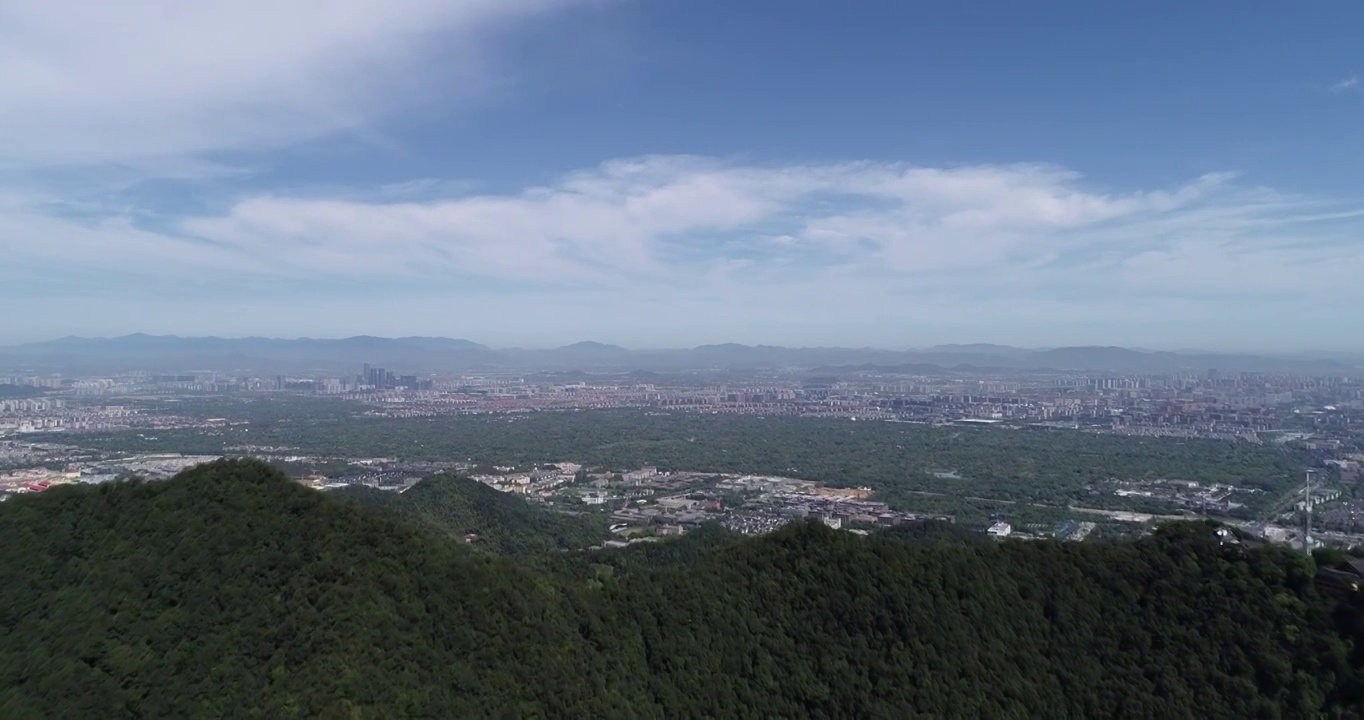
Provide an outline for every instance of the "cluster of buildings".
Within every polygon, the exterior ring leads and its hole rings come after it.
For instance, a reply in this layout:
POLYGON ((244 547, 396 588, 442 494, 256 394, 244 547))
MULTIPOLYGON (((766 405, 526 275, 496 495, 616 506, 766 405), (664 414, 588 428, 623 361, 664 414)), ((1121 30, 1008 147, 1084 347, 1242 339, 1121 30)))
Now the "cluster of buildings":
POLYGON ((871 491, 865 487, 845 488, 828 487, 813 481, 781 477, 744 475, 722 477, 717 484, 717 489, 741 495, 747 499, 730 520, 742 532, 745 524, 765 525, 768 519, 804 520, 817 519, 834 528, 849 526, 892 526, 907 522, 933 519, 951 522, 952 517, 893 510, 885 503, 870 500, 871 491))
POLYGON ((138 426, 139 415, 134 409, 121 405, 68 403, 64 398, 45 398, 0 401, 0 436, 27 433, 38 433, 73 430, 104 431, 138 426))
POLYGON ((1096 522, 1068 520, 1059 524, 1049 533, 1044 530, 1031 532, 1018 530, 1006 520, 996 520, 987 529, 985 534, 995 539, 1032 540, 1053 539, 1065 542, 1079 542, 1084 540, 1098 527, 1096 522))
POLYGON ((553 504, 595 507, 610 513, 616 533, 629 536, 678 534, 703 523, 715 521, 741 533, 762 533, 796 520, 817 519, 832 527, 857 526, 890 526, 909 521, 933 518, 950 521, 950 517, 892 510, 887 504, 871 501, 867 488, 832 488, 813 481, 783 477, 684 472, 662 472, 651 466, 620 472, 587 469, 573 462, 560 462, 530 470, 506 468, 473 476, 491 487, 553 504))
POLYGON ((38 397, 32 398, 0 400, 0 413, 33 413, 46 412, 63 409, 66 404, 65 400, 59 397, 38 397))
POLYGON ((1245 506, 1254 496, 1263 494, 1262 490, 1250 487, 1161 478, 1133 480, 1112 479, 1091 489, 1123 498, 1158 500, 1164 506, 1206 513, 1210 512, 1223 514, 1232 512, 1245 506))
MULTIPOLYGON (((54 458, 64 457, 69 461, 59 469, 43 466, 20 468, 0 473, 0 500, 7 499, 9 495, 44 492, 56 486, 79 483, 96 484, 122 477, 135 476, 150 480, 167 479, 185 469, 216 460, 221 457, 171 454, 138 455, 106 459, 72 457, 72 447, 49 445, 41 448, 36 459, 51 463, 54 458)), ((33 454, 4 453, 5 448, 0 445, 0 460, 35 459, 33 454)))
POLYGON ((346 398, 371 404, 375 415, 403 417, 564 409, 646 407, 711 413, 825 417, 941 423, 964 422, 1034 423, 1129 435, 1259 439, 1257 434, 1285 427, 1346 428, 1364 421, 1364 386, 1355 378, 1323 378, 1249 373, 1145 376, 1026 374, 997 377, 952 373, 939 376, 899 377, 852 371, 840 379, 778 373, 738 381, 699 374, 653 377, 646 383, 631 381, 630 376, 603 374, 594 379, 559 382, 533 376, 487 375, 429 379, 379 377, 381 369, 368 369, 370 382, 353 388, 326 381, 326 387, 340 389, 346 398))
POLYGON ((803 371, 649 373, 647 377, 629 373, 403 375, 369 364, 352 376, 254 377, 212 372, 172 374, 130 373, 106 377, 9 377, 10 382, 60 393, 51 398, 86 408, 104 406, 110 409, 78 419, 58 407, 39 409, 19 404, 30 401, 0 401, 0 432, 95 429, 102 430, 125 426, 108 418, 119 404, 107 403, 109 397, 156 398, 187 393, 282 393, 332 396, 366 404, 368 414, 390 418, 570 409, 655 408, 712 413, 892 420, 938 424, 963 422, 1052 425, 1088 431, 1132 435, 1259 439, 1275 429, 1350 432, 1364 422, 1364 384, 1357 378, 1258 373, 1136 374, 961 370, 916 374, 865 369, 831 370, 837 377, 819 377, 803 371))
POLYGON ((0 500, 6 499, 12 494, 35 493, 43 492, 54 486, 80 482, 80 472, 70 470, 54 470, 46 468, 30 468, 0 473, 0 500))
POLYGON ((40 432, 61 428, 65 422, 64 412, 65 400, 61 398, 38 397, 36 398, 10 399, 0 400, 0 434, 23 432, 40 432))
MULTIPOLYGON (((357 391, 362 389, 379 390, 407 389, 416 391, 432 389, 433 380, 421 378, 415 375, 405 375, 395 376, 393 372, 366 363, 352 388, 357 391)), ((346 388, 346 383, 339 379, 328 379, 327 386, 332 387, 334 383, 341 386, 343 393, 346 388)))
POLYGON ((82 451, 75 447, 54 443, 35 443, 18 440, 0 439, 0 468, 16 469, 26 466, 68 464, 82 458, 82 451))

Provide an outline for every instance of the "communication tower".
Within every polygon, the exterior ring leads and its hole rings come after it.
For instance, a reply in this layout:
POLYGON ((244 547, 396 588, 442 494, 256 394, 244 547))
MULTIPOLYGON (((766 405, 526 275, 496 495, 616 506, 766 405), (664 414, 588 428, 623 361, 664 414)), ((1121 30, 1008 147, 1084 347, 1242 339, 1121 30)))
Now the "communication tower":
POLYGON ((1305 512, 1305 522, 1303 538, 1303 546, 1304 552, 1310 554, 1312 549, 1311 530, 1312 532, 1312 512, 1313 506, 1312 483, 1313 470, 1308 469, 1306 475, 1305 500, 1304 506, 1305 512))

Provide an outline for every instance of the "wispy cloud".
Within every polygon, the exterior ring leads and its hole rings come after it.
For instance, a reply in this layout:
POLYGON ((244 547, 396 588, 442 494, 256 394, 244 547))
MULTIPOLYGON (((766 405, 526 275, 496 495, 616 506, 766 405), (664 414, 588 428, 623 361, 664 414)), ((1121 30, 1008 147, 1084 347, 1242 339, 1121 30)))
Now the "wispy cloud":
POLYGON ((1343 94, 1361 91, 1360 78, 1356 75, 1341 80, 1330 85, 1328 89, 1332 94, 1343 94))
POLYGON ((1359 208, 1238 183, 1232 174, 1212 174, 1169 188, 1115 192, 1094 186, 1072 170, 1046 165, 926 167, 889 163, 754 165, 690 156, 651 156, 616 160, 566 175, 554 183, 503 194, 471 194, 459 186, 424 186, 447 196, 395 197, 389 187, 377 187, 369 198, 274 195, 245 198, 223 213, 175 219, 156 231, 128 216, 65 218, 40 205, 11 202, 0 230, 0 252, 30 265, 83 266, 109 273, 177 274, 224 270, 242 276, 287 278, 296 287, 338 282, 376 286, 400 283, 429 289, 445 283, 635 297, 646 288, 680 299, 701 296, 745 300, 757 292, 807 305, 816 286, 849 297, 1061 297, 1204 298, 1214 295, 1317 297, 1327 293, 1364 297, 1352 279, 1364 271, 1364 254, 1354 240, 1364 224, 1359 208))
POLYGON ((484 48, 508 23, 549 13, 574 0, 326 0, 247 0, 193 3, 164 0, 53 3, 45 0, 10 0, 0 5, 0 138, 0 166, 159 162, 208 153, 264 149, 347 130, 369 132, 377 113, 396 112, 420 94, 436 92, 476 95, 490 79, 484 48), (441 53, 439 88, 427 83, 430 56, 441 53))

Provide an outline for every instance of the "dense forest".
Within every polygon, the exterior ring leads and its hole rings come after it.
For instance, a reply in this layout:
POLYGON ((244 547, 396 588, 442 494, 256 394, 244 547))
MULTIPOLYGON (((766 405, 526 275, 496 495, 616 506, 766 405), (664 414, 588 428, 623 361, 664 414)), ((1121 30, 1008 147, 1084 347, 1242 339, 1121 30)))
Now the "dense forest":
POLYGON ((402 494, 361 486, 352 486, 332 492, 331 497, 393 512, 411 523, 431 530, 443 536, 464 540, 473 547, 510 555, 523 555, 554 550, 576 550, 599 544, 608 537, 606 517, 597 513, 576 515, 552 512, 468 478, 444 474, 422 480, 402 494))
POLYGON ((184 472, 174 480, 57 488, 0 504, 0 578, 0 717, 196 718, 639 717, 1362 718, 1358 593, 1319 591, 1313 559, 1284 549, 1248 547, 1206 523, 1179 523, 1133 542, 989 542, 941 525, 910 526, 864 537, 816 525, 794 525, 762 538, 739 538, 712 527, 678 540, 612 551, 553 552, 528 558, 476 551, 460 539, 444 538, 417 514, 317 494, 258 461, 222 461, 184 472))
POLYGON ((132 433, 81 436, 81 444, 125 451, 165 451, 220 454, 243 445, 286 447, 307 455, 530 464, 570 460, 613 469, 629 469, 652 463, 662 469, 790 475, 838 485, 872 487, 884 501, 903 508, 940 511, 927 493, 1053 505, 1103 503, 1089 491, 1093 484, 1111 479, 1180 479, 1208 483, 1224 483, 1264 490, 1246 511, 1253 514, 1296 484, 1310 459, 1304 452, 1224 440, 1124 437, 1045 428, 942 428, 891 422, 857 422, 828 418, 769 417, 628 411, 580 411, 423 418, 368 418, 347 416, 350 405, 309 399, 304 413, 278 401, 231 404, 224 412, 251 425, 159 432, 151 438, 132 433))

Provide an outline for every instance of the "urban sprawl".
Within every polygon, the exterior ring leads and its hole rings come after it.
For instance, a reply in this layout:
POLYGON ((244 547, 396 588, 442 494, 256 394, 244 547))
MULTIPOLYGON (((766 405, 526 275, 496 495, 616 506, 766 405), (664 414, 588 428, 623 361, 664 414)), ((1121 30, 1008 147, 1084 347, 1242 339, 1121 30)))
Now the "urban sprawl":
MULTIPOLYGON (((1345 482, 1358 481, 1363 457, 1356 452, 1351 430, 1364 418, 1364 386, 1357 378, 1216 372, 1179 375, 1130 375, 1047 372, 909 374, 853 370, 828 378, 801 371, 740 374, 702 371, 643 377, 622 373, 414 375, 366 365, 353 376, 245 376, 211 372, 164 375, 137 373, 82 377, 51 375, 0 377, 0 387, 29 396, 0 399, 0 495, 41 491, 66 482, 101 482, 130 475, 158 479, 216 456, 136 455, 82 450, 81 433, 216 427, 233 421, 175 409, 175 400, 222 396, 335 398, 357 403, 359 414, 392 418, 623 408, 681 412, 823 417, 945 425, 1045 426, 1092 433, 1211 438, 1250 443, 1301 443, 1319 452, 1345 482), (26 439, 36 433, 48 433, 40 442, 26 439)), ((929 518, 951 521, 951 516, 893 510, 863 488, 830 487, 808 479, 631 468, 594 468, 570 461, 489 471, 464 463, 414 463, 382 458, 340 458, 347 471, 300 476, 300 481, 323 490, 356 483, 401 492, 432 472, 461 472, 497 489, 556 507, 609 513, 617 545, 677 534, 712 520, 740 533, 763 533, 794 519, 813 519, 855 531, 929 518)), ((1137 481, 1115 478, 1091 490, 1116 497, 1157 498, 1192 512, 1233 509, 1256 490, 1185 482, 1176 478, 1137 481)), ((1297 510, 1310 503, 1321 518, 1351 527, 1364 508, 1324 483, 1309 492, 1303 487, 1297 510)), ((1003 518, 989 526, 990 535, 1082 540, 1094 529, 1094 522, 1068 521, 1051 526, 1014 527, 1003 518)), ((1267 540, 1301 542, 1299 528, 1285 522, 1294 510, 1245 527, 1267 540)), ((1145 513, 1070 508, 1093 513, 1095 521, 1149 523, 1163 518, 1145 513)), ((284 449, 244 447, 241 452, 288 462, 319 461, 284 449)), ((1361 538, 1346 532, 1321 532, 1312 542, 1353 543, 1361 538)))

